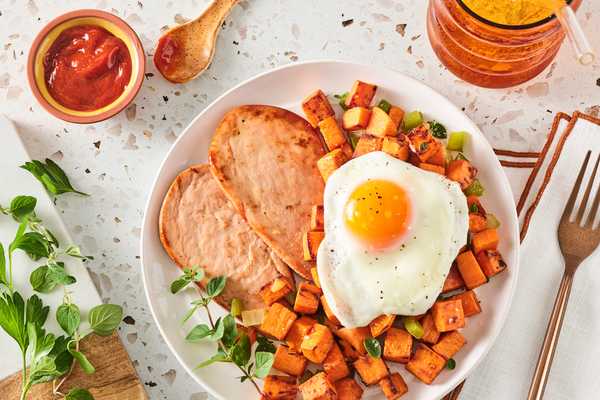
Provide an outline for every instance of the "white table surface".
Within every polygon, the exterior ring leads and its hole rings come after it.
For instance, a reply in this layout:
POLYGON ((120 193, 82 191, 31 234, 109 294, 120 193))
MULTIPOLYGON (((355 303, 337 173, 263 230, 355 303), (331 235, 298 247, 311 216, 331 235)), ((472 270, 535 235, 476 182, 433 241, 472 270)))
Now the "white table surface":
MULTIPOLYGON (((202 12, 208 0, 74 1, 0 0, 0 110, 17 123, 29 152, 35 158, 49 157, 59 162, 72 178, 74 184, 93 195, 89 198, 66 196, 59 199, 57 205, 74 240, 82 245, 85 253, 96 256, 87 266, 104 300, 124 305, 127 322, 121 326, 120 334, 152 399, 198 400, 208 398, 201 388, 182 370, 166 348, 148 310, 140 280, 138 250, 143 207, 155 171, 176 137, 197 113, 228 88, 247 78, 276 66, 298 61, 320 58, 332 58, 385 65, 424 81, 462 107, 480 127, 494 146, 519 150, 537 150, 543 142, 555 112, 580 110, 598 114, 600 109, 600 64, 586 68, 575 66, 568 44, 564 46, 554 63, 535 80, 508 90, 481 89, 460 81, 442 67, 430 48, 425 28, 426 0, 244 0, 232 12, 221 32, 213 65, 203 76, 185 85, 173 85, 162 79, 148 57, 148 77, 132 108, 106 122, 88 126, 69 124, 51 117, 36 102, 28 88, 25 71, 28 49, 35 35, 50 19, 66 11, 81 8, 99 8, 122 16, 139 34, 147 53, 151 54, 161 28, 202 12), (404 35, 395 30, 398 24, 407 24, 404 35), (343 28, 342 20, 354 19, 351 25, 343 28)), ((578 15, 595 48, 600 50, 600 2, 585 0, 578 15)))

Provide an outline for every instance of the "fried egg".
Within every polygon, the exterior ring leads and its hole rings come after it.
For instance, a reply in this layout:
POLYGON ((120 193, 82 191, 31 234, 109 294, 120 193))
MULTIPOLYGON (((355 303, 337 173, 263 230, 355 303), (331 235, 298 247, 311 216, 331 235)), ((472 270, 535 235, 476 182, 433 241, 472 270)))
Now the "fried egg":
POLYGON ((466 244, 468 229, 468 208, 466 199, 459 185, 436 173, 426 171, 379 151, 367 154, 345 163, 328 178, 324 194, 324 218, 325 236, 318 250, 317 265, 319 280, 329 307, 345 328, 365 326, 371 321, 382 314, 418 315, 427 311, 437 299, 453 261, 462 247, 466 244))

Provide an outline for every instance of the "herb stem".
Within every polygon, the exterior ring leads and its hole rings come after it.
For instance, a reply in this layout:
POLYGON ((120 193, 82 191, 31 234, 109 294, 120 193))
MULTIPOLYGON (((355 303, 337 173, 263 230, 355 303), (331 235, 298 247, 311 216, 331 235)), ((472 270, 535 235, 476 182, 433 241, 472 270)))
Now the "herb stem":
POLYGON ((11 294, 13 291, 13 271, 12 252, 10 248, 9 249, 8 253, 9 265, 9 287, 11 294))
MULTIPOLYGON (((263 394, 261 389, 251 375, 245 369, 238 365, 234 362, 233 364, 237 366, 240 371, 244 374, 253 385, 257 391, 259 395, 263 394)), ((212 330, 216 328, 215 327, 211 313, 208 307, 208 305, 204 305, 212 330)), ((221 340, 219 340, 218 344, 220 348, 225 349, 227 348, 223 344, 221 340)), ((226 350, 227 357, 230 359, 232 358, 230 353, 226 350)))
MULTIPOLYGON (((22 351, 22 366, 23 364, 22 373, 22 384, 20 400, 25 400, 27 395, 28 390, 27 387, 28 385, 26 381, 27 381, 27 374, 26 367, 27 369, 26 360, 26 351, 22 351)), ((10 258, 10 254, 9 252, 9 256, 10 258)))

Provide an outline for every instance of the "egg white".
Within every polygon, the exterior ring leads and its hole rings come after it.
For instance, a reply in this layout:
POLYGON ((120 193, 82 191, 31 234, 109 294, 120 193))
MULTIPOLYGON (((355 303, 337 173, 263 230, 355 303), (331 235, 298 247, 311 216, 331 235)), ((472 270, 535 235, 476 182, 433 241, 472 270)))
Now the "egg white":
POLYGON ((324 191, 324 213, 325 235, 317 253, 317 266, 320 283, 329 306, 344 327, 363 327, 381 314, 418 315, 427 311, 437 299, 453 261, 462 247, 466 244, 468 229, 468 208, 466 199, 459 185, 438 174, 426 171, 379 151, 370 153, 347 162, 329 177, 324 191), (412 216, 409 231, 399 243, 381 251, 371 251, 347 229, 344 219, 344 208, 352 192, 362 183, 374 179, 394 182, 406 191, 412 207, 412 216))

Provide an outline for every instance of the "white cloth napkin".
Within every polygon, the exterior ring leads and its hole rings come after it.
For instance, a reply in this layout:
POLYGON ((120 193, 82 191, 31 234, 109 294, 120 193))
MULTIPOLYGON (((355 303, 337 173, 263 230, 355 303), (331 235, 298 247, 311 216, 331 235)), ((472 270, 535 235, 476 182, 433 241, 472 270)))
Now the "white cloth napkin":
MULTIPOLYGON (((590 164, 594 164, 600 152, 600 126, 584 119, 578 118, 566 142, 544 193, 534 214, 526 237, 521 248, 521 263, 516 292, 506 324, 489 354, 467 380, 459 400, 517 400, 526 398, 557 290, 563 271, 563 260, 558 245, 556 234, 558 223, 578 172, 587 151, 592 150, 590 164)), ((570 300, 544 398, 548 400, 585 400, 600 399, 600 250, 596 252, 582 264, 576 274, 570 300)), ((524 209, 523 215, 534 197, 567 122, 563 121, 559 128, 555 142, 548 154, 524 209)), ((491 304, 485 312, 494 312, 491 304)), ((596 188, 600 179, 596 176, 596 188)))

